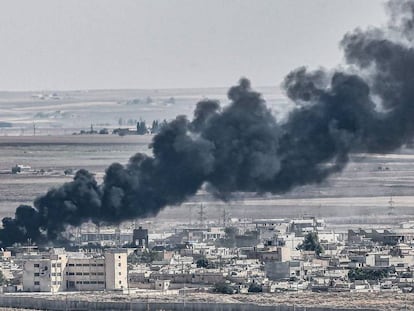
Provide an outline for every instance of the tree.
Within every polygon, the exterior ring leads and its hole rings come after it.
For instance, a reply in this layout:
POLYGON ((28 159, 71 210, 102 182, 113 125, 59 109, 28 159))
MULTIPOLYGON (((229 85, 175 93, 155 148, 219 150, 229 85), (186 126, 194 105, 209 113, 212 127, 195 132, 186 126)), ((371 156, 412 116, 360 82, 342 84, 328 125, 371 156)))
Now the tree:
POLYGON ((7 284, 8 282, 4 275, 2 271, 0 269, 0 286, 8 285, 7 284))
POLYGON ((392 268, 374 269, 355 268, 348 271, 348 277, 351 281, 360 280, 380 280, 389 276, 390 272, 392 272, 392 268))
POLYGON ((198 269, 199 268, 207 268, 209 265, 209 261, 205 258, 201 258, 199 259, 198 259, 196 263, 198 269))
POLYGON ((160 128, 159 122, 158 120, 154 120, 152 124, 151 131, 152 134, 157 134, 159 132, 160 128))
POLYGON ((150 250, 146 250, 141 253, 131 253, 128 257, 128 263, 134 264, 151 263, 154 261, 157 261, 162 260, 162 254, 163 253, 150 250))
POLYGON ((214 292, 224 294, 232 294, 234 293, 234 289, 233 288, 229 283, 223 282, 219 282, 214 285, 214 292))
POLYGON ((248 292, 254 293, 258 293, 263 291, 263 289, 261 285, 257 283, 252 283, 249 285, 248 292))
POLYGON ((142 135, 147 134, 147 129, 145 121, 141 121, 137 122, 137 133, 138 135, 142 135))
POLYGON ((17 165, 13 167, 12 168, 12 173, 15 174, 16 174, 21 172, 21 168, 17 165))
POLYGON ((317 232, 309 232, 305 237, 303 243, 298 246, 298 249, 306 251, 314 251, 316 255, 320 256, 319 255, 324 252, 324 250, 321 244, 320 244, 317 232))

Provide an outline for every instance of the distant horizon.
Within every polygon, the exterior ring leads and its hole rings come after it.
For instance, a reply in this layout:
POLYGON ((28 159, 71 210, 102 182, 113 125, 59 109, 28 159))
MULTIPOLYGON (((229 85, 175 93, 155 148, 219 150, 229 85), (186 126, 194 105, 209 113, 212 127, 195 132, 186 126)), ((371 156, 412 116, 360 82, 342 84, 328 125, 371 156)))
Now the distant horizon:
MULTIPOLYGON (((37 89, 17 90, 19 89, 13 90, 6 90, 0 89, 0 93, 26 93, 57 92, 82 92, 105 91, 152 91, 175 90, 186 90, 209 89, 228 89, 232 86, 238 84, 236 80, 232 85, 224 86, 215 86, 193 87, 172 87, 150 88, 94 88, 90 89, 86 88, 82 89, 83 88, 77 89, 37 89)), ((259 89, 274 88, 282 90, 283 88, 279 85, 254 85, 254 81, 252 81, 253 85, 253 89, 259 89)))

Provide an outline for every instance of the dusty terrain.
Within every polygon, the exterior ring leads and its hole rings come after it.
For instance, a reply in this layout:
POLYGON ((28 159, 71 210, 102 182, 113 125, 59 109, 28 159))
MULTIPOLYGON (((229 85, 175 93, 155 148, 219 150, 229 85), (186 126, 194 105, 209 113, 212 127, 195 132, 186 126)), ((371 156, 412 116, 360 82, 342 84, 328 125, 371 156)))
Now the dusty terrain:
MULTIPOLYGON (((312 215, 325 218, 338 224, 352 222, 359 226, 368 223, 383 223, 396 222, 414 217, 414 149, 405 148, 389 155, 372 155, 354 154, 344 172, 332 176, 321 184, 301 187, 289 193, 277 195, 236 194, 229 202, 223 202, 202 191, 181 206, 167 207, 154 221, 176 220, 187 221, 196 218, 197 208, 202 201, 205 205, 207 217, 216 221, 224 207, 231 217, 263 218, 298 217, 305 215, 312 215), (393 207, 391 210, 389 201, 392 195, 393 207)), ((96 174, 97 179, 101 180, 108 165, 114 162, 127 163, 129 157, 138 152, 152 153, 148 146, 151 140, 151 135, 121 137, 113 135, 101 136, 97 135, 71 136, 10 137, 0 137, 1 160, 0 165, 0 217, 11 216, 16 206, 23 203, 30 204, 34 198, 51 188, 71 180, 72 177, 63 175, 65 169, 87 169, 96 174), (30 165, 35 171, 44 170, 45 174, 10 174, 11 167, 17 164, 30 165)))

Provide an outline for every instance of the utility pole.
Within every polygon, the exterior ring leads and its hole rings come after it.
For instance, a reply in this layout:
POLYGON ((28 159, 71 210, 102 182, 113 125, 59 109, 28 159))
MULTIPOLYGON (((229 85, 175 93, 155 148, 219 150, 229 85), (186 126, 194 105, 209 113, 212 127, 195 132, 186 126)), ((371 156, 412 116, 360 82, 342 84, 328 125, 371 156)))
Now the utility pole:
POLYGON ((100 221, 97 225, 97 239, 96 239, 99 245, 103 245, 101 243, 101 233, 100 228, 101 230, 100 225, 100 221))
POLYGON ((82 241, 82 236, 81 227, 83 226, 79 226, 77 229, 77 236, 78 244, 81 245, 82 241))
POLYGON ((118 224, 116 227, 115 232, 116 241, 116 245, 117 247, 121 247, 121 230, 120 226, 122 225, 118 224))
POLYGON ((391 210, 395 208, 394 203, 396 202, 393 201, 393 197, 391 196, 388 202, 389 204, 389 209, 391 209, 391 210))
POLYGON ((224 206, 222 215, 223 219, 223 226, 226 227, 229 215, 227 212, 226 208, 224 206))
POLYGON ((205 217, 204 206, 202 203, 199 208, 199 213, 198 211, 199 217, 199 221, 202 228, 204 225, 205 217))

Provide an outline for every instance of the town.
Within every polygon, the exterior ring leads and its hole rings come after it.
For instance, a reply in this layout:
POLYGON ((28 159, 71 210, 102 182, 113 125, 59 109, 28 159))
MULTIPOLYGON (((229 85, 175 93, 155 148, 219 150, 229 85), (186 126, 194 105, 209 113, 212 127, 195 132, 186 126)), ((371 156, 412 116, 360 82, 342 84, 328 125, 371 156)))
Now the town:
POLYGON ((398 226, 378 229, 353 229, 333 228, 322 219, 308 216, 296 219, 226 219, 223 223, 211 222, 179 225, 162 232, 151 232, 133 222, 114 227, 104 227, 86 224, 67 233, 70 238, 66 248, 40 247, 31 244, 17 245, 1 251, 1 283, 3 292, 115 291, 122 294, 141 293, 161 293, 165 295, 186 292, 208 292, 222 294, 270 293, 292 291, 369 293, 378 292, 408 293, 413 290, 414 242, 414 221, 407 221, 398 226))

